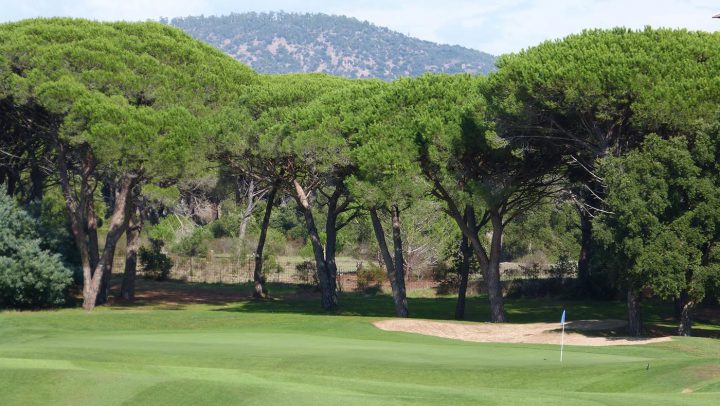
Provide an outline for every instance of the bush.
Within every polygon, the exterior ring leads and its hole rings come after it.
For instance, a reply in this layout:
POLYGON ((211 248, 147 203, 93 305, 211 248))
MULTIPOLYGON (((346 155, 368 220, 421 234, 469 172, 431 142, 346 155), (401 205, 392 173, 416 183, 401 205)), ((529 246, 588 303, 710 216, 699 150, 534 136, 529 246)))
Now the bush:
POLYGON ((4 191, 0 191, 0 305, 5 307, 22 308, 37 308, 61 305, 65 302, 68 288, 72 282, 72 272, 64 266, 58 254, 53 254, 41 248, 42 241, 38 236, 38 222, 17 206, 13 200, 4 191))
POLYGON ((553 296, 558 293, 558 287, 560 286, 555 279, 543 279, 534 278, 530 279, 514 279, 504 283, 504 293, 507 298, 517 299, 520 298, 536 298, 553 296))
POLYGON ((147 248, 142 245, 139 250, 139 257, 142 268, 146 275, 156 280, 160 281, 167 280, 170 272, 174 264, 172 260, 166 255, 162 251, 163 242, 161 240, 151 239, 151 247, 147 248))
POLYGON ((541 267, 538 263, 539 261, 528 261, 531 265, 523 270, 522 275, 517 276, 531 277, 528 279, 516 278, 505 283, 505 290, 508 297, 513 298, 524 298, 555 297, 567 299, 576 299, 583 298, 582 290, 577 280, 570 278, 576 275, 577 267, 576 263, 570 260, 567 255, 560 255, 558 263, 548 268, 547 271, 549 278, 539 278, 541 267))
POLYGON ((177 217, 171 215, 163 218, 159 219, 158 223, 148 227, 147 229, 149 238, 154 239, 161 240, 167 243, 173 242, 176 238, 176 234, 181 227, 181 223, 177 217))
POLYGON ((209 243, 213 238, 213 234, 214 230, 212 224, 207 226, 196 226, 189 217, 168 216, 159 220, 158 223, 148 228, 148 235, 151 239, 160 240, 166 244, 170 251, 176 254, 184 256, 207 256, 209 248, 209 243))
POLYGON ((386 280, 386 273, 381 267, 371 263, 367 264, 359 263, 357 267, 356 275, 357 279, 357 290, 362 292, 374 294, 380 291, 381 284, 386 280))
MULTIPOLYGON (((296 208, 294 204, 279 204, 273 208, 271 216, 270 228, 278 231, 289 239, 298 240, 307 238, 307 234, 305 222, 302 216, 296 208)), ((265 201, 258 202, 255 212, 255 223, 260 225, 264 214, 265 207, 265 201)))
POLYGON ((453 267, 449 267, 443 262, 441 262, 432 268, 432 279, 438 283, 435 289, 437 294, 440 295, 454 294, 458 293, 461 278, 458 270, 453 267))
POLYGON ((212 238, 212 233, 208 227, 196 227, 190 234, 183 237, 175 244, 171 246, 171 251, 177 254, 194 257, 197 256, 207 256, 208 252, 208 246, 209 242, 212 238))
POLYGON ((316 270, 315 263, 312 261, 304 261, 296 265, 296 270, 298 279, 302 282, 306 284, 311 284, 317 286, 319 285, 319 282, 316 270))
POLYGON ((263 263, 262 270, 263 276, 267 281, 267 275, 271 274, 275 274, 276 282, 279 278, 279 275, 283 273, 284 269, 277 261, 277 257, 273 255, 263 255, 263 263))
POLYGON ((520 298, 532 298, 553 297, 561 299, 580 299, 584 296, 578 296, 576 292, 580 292, 578 284, 575 279, 565 279, 550 278, 546 279, 516 279, 509 281, 503 283, 506 297, 515 299, 520 298))
POLYGON ((284 255, 286 253, 287 241, 286 237, 279 231, 272 229, 268 229, 267 232, 264 251, 271 255, 278 256, 284 255))
MULTIPOLYGON (((239 236, 239 231, 243 216, 242 214, 242 210, 232 205, 228 204, 223 206, 224 208, 222 217, 221 217, 214 221, 209 225, 212 233, 215 238, 228 237, 234 238, 239 236)), ((252 228, 250 224, 248 224, 248 229, 252 228)))
POLYGON ((300 249, 298 252, 298 255, 304 258, 313 258, 314 254, 311 240, 309 239, 308 238, 304 245, 300 249))
POLYGON ((548 261, 546 255, 541 251, 535 251, 531 253, 526 255, 519 260, 518 259, 520 269, 525 273, 525 276, 531 279, 536 279, 540 277, 542 273, 548 268, 548 261))
MULTIPOLYGON (((441 260, 431 268, 431 278, 438 283, 435 289, 437 294, 441 295, 456 294, 459 292, 464 257, 461 248, 461 239, 450 240, 443 251, 441 260)), ((470 281, 474 278, 471 276, 477 274, 481 271, 476 257, 471 250, 468 265, 468 292, 473 291, 477 291, 476 283, 470 281)))
POLYGON ((41 248, 50 252, 60 254, 63 262, 68 266, 79 271, 80 277, 77 283, 82 285, 82 276, 80 255, 70 230, 70 226, 65 205, 64 197, 57 191, 50 189, 44 193, 42 201, 33 202, 27 210, 30 215, 36 219, 37 225, 37 231, 41 237, 41 248))
POLYGON ((437 294, 440 295, 457 294, 459 291, 461 280, 461 276, 456 273, 448 273, 445 277, 438 281, 438 283, 435 289, 437 294))
POLYGON ((558 261, 555 265, 551 266, 548 272, 551 278, 563 279, 576 276, 577 272, 577 263, 570 260, 568 255, 562 253, 559 257, 558 261))

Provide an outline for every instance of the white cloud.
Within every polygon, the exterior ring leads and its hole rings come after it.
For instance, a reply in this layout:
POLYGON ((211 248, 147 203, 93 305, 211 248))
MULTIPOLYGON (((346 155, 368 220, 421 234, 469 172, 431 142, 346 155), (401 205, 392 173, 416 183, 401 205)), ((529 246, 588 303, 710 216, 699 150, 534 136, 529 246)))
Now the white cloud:
POLYGON ((618 26, 641 28, 646 25, 684 28, 714 31, 720 28, 720 21, 709 17, 720 12, 720 4, 713 0, 472 0, 396 0, 392 2, 380 0, 346 0, 342 2, 326 0, 308 0, 302 1, 280 0, 251 1, 232 0, 37 0, 20 2, 16 0, 0 0, 0 21, 9 21, 38 16, 69 16, 105 20, 142 20, 176 16, 226 14, 233 12, 280 10, 300 12, 321 12, 347 15, 423 39, 442 43, 457 44, 497 54, 516 51, 548 39, 559 38, 586 28, 608 28, 618 26))
POLYGON ((130 21, 156 19, 161 16, 198 15, 206 12, 210 5, 210 1, 186 1, 164 0, 79 0, 61 2, 63 16, 76 16, 100 20, 126 20, 130 21))
POLYGON ((345 7, 346 13, 421 38, 446 43, 454 43, 497 54, 516 51, 539 43, 547 39, 560 38, 587 28, 608 28, 622 26, 641 28, 645 26, 683 28, 711 31, 720 29, 720 21, 711 19, 712 15, 720 12, 720 5, 710 0, 530 0, 442 1, 400 1, 393 2, 393 6, 360 8, 345 7))
POLYGON ((404 34, 410 34, 422 39, 446 43, 458 43, 457 38, 448 38, 442 34, 442 28, 451 25, 461 25, 470 29, 487 20, 503 8, 518 2, 520 0, 503 2, 493 1, 480 2, 474 1, 422 2, 422 1, 395 1, 392 6, 362 7, 339 7, 337 12, 353 16, 362 20, 367 20, 377 25, 389 27, 404 34))
POLYGON ((708 1, 692 1, 658 0, 653 1, 605 0, 601 1, 583 0, 579 1, 563 0, 562 1, 544 2, 536 1, 526 7, 511 13, 502 13, 498 15, 500 23, 496 24, 497 32, 486 41, 480 41, 476 47, 480 49, 486 49, 498 53, 518 50, 525 47, 534 45, 544 40, 564 37, 569 34, 579 32, 586 28, 610 28, 620 26, 635 28, 642 28, 647 25, 659 27, 686 28, 696 30, 716 31, 720 26, 720 21, 711 18, 714 13, 708 1))
POLYGON ((9 21, 37 17, 51 17, 55 16, 84 18, 108 21, 122 20, 135 21, 141 21, 149 19, 157 19, 161 16, 180 16, 206 14, 217 1, 209 0, 71 0, 33 0, 24 2, 15 0, 0 0, 0 21, 9 21))

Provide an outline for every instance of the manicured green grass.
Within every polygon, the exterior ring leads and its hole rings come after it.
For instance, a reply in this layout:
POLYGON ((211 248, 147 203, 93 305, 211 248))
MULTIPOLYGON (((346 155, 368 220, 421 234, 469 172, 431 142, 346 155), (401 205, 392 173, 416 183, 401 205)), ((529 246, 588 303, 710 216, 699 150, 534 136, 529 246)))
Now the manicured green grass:
MULTIPOLYGON (((566 347, 565 362, 560 364, 557 346, 471 343, 378 330, 369 323, 390 314, 389 298, 346 294, 341 297, 344 310, 332 315, 318 313, 316 297, 290 297, 291 288, 274 286, 276 292, 288 294, 270 302, 245 301, 220 305, 105 307, 88 314, 76 308, 53 311, 0 313, 0 405, 99 405, 340 404, 678 404, 717 404, 720 397, 720 341, 706 338, 684 338, 661 344, 619 347, 566 347)), ((558 309, 565 305, 574 318, 622 316, 622 306, 541 301, 516 301, 508 303, 508 313, 515 322, 553 321, 559 317, 558 309)), ((453 304, 450 298, 413 298, 409 304, 416 315, 428 318, 447 318, 453 304)), ((482 298, 470 300, 471 319, 484 319, 482 298)))

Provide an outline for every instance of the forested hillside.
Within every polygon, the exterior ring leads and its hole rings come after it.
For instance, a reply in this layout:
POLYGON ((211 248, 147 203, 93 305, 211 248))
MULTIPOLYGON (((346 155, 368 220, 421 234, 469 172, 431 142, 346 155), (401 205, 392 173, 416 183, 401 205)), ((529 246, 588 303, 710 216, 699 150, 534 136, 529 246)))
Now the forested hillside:
POLYGON ((410 37, 394 31, 352 18, 322 14, 258 13, 254 12, 221 16, 175 18, 167 22, 186 31, 195 38, 211 44, 262 73, 281 73, 322 72, 347 77, 393 79, 404 76, 416 76, 426 72, 467 73, 486 73, 493 69, 495 58, 489 54, 458 46, 442 45, 410 37))

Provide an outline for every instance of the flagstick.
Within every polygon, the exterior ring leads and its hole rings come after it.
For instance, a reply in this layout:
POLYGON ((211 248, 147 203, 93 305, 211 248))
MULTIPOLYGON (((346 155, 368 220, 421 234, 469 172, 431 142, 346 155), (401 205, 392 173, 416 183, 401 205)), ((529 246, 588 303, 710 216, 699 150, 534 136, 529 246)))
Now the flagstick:
POLYGON ((564 321, 562 324, 561 343, 560 361, 562 364, 563 358, 564 340, 564 323, 565 325, 564 321))

